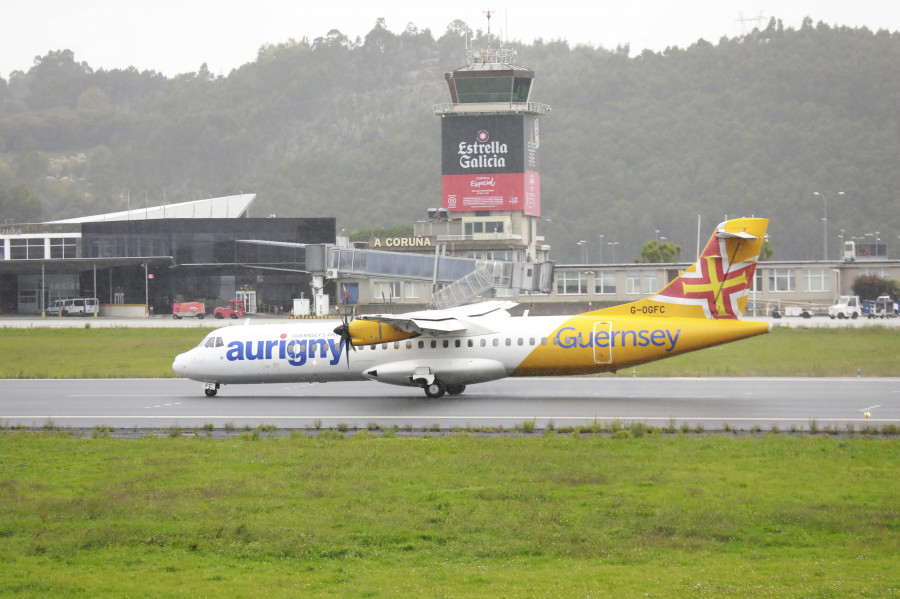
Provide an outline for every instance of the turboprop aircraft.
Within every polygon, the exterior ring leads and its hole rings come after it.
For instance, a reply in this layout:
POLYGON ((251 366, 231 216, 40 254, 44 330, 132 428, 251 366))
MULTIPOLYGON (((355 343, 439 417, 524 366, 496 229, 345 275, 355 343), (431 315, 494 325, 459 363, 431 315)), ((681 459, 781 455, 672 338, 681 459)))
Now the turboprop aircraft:
POLYGON ((205 383, 206 396, 215 396, 221 385, 242 383, 325 382, 369 379, 389 384, 421 387, 429 398, 462 393, 468 385, 514 376, 573 375, 609 372, 768 332, 769 323, 741 320, 768 222, 765 218, 743 218, 725 221, 717 227, 697 262, 657 293, 638 301, 572 316, 511 316, 508 311, 514 302, 488 301, 454 308, 389 315, 364 315, 335 327, 326 321, 224 327, 208 334, 198 346, 174 358, 173 369, 182 376, 205 383))

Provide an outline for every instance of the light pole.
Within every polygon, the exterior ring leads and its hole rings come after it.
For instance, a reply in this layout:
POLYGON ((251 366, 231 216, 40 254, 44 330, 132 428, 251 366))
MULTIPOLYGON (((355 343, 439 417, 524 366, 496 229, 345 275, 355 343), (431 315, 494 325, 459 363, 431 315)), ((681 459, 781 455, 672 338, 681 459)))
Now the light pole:
POLYGON ((602 234, 598 234, 599 240, 598 246, 599 250, 599 264, 603 263, 602 251, 604 235, 602 234))
MULTIPOLYGON (((822 198, 823 202, 823 219, 822 217, 824 232, 824 242, 823 240, 824 248, 824 260, 827 261, 828 260, 827 249, 827 196, 819 192, 814 192, 814 194, 822 198)), ((835 194, 831 195, 845 195, 845 192, 840 191, 835 194)))
POLYGON ((616 259, 615 257, 616 247, 619 243, 619 242, 615 241, 617 242, 608 242, 607 245, 611 246, 612 252, 612 263, 614 264, 616 259))
POLYGON ((578 247, 580 245, 582 264, 587 264, 588 260, 587 240, 581 240, 577 242, 578 247))
POLYGON ((834 302, 836 303, 838 302, 842 291, 841 288, 841 271, 838 267, 832 270, 836 275, 836 292, 833 294, 834 298, 834 302))

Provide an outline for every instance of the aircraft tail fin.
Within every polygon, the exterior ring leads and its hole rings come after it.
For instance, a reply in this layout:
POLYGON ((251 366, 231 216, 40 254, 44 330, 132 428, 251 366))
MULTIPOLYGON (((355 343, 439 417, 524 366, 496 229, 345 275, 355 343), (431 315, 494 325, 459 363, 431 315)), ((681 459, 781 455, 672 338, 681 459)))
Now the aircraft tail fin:
POLYGON ((734 320, 742 317, 752 285, 758 258, 763 246, 768 220, 759 218, 742 218, 729 220, 719 224, 697 261, 653 296, 631 303, 595 311, 590 314, 705 318, 715 320, 734 320))

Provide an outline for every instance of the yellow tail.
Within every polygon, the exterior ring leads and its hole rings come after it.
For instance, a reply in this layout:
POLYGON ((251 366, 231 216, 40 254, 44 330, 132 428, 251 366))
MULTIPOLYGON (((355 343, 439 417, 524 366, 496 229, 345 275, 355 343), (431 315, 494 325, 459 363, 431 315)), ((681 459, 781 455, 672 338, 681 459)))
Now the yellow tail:
POLYGON ((651 297, 622 305, 595 311, 589 314, 703 318, 717 320, 741 319, 752 284, 758 258, 763 245, 768 219, 754 218, 742 218, 725 221, 719 225, 707 244, 698 261, 660 291, 651 297))

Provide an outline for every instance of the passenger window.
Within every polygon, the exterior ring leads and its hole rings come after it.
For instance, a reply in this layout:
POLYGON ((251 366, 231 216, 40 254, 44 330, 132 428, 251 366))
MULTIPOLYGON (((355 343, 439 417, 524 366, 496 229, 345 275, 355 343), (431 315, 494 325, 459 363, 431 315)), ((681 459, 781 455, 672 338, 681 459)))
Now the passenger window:
POLYGON ((455 339, 455 346, 456 348, 460 348, 461 346, 461 340, 457 339, 456 341, 455 339))
POLYGON ((394 345, 394 349, 398 349, 400 348, 400 344, 399 342, 395 342, 394 345))
POLYGON ((424 341, 419 341, 418 344, 418 349, 423 349, 425 346, 424 341))
POLYGON ((467 343, 467 346, 470 348, 474 347, 474 341, 471 339, 469 339, 467 343))
POLYGON ((406 344, 406 349, 411 349, 413 345, 413 342, 411 341, 407 341, 406 344))
POLYGON ((486 347, 486 341, 485 339, 481 339, 480 342, 480 346, 482 347, 486 347))
POLYGON ((518 338, 517 343, 518 346, 522 346, 524 345, 524 341, 523 338, 518 338))
POLYGON ((541 345, 546 346, 547 344, 547 339, 546 337, 542 337, 541 340, 541 345))
POLYGON ((387 343, 383 343, 382 345, 382 349, 385 350, 388 348, 388 344, 387 343))
POLYGON ((506 346, 510 346, 512 345, 512 341, 510 338, 506 338, 505 343, 506 346))
POLYGON ((495 338, 493 340, 493 345, 494 347, 498 347, 499 345, 499 339, 495 338))
POLYGON ((535 344, 535 339, 533 338, 529 338, 529 345, 534 346, 535 344))
POLYGON ((430 345, 432 349, 433 349, 437 347, 437 342, 436 340, 432 340, 430 345))
POLYGON ((449 346, 449 341, 447 340, 443 340, 442 346, 444 347, 442 348, 448 348, 449 346))

